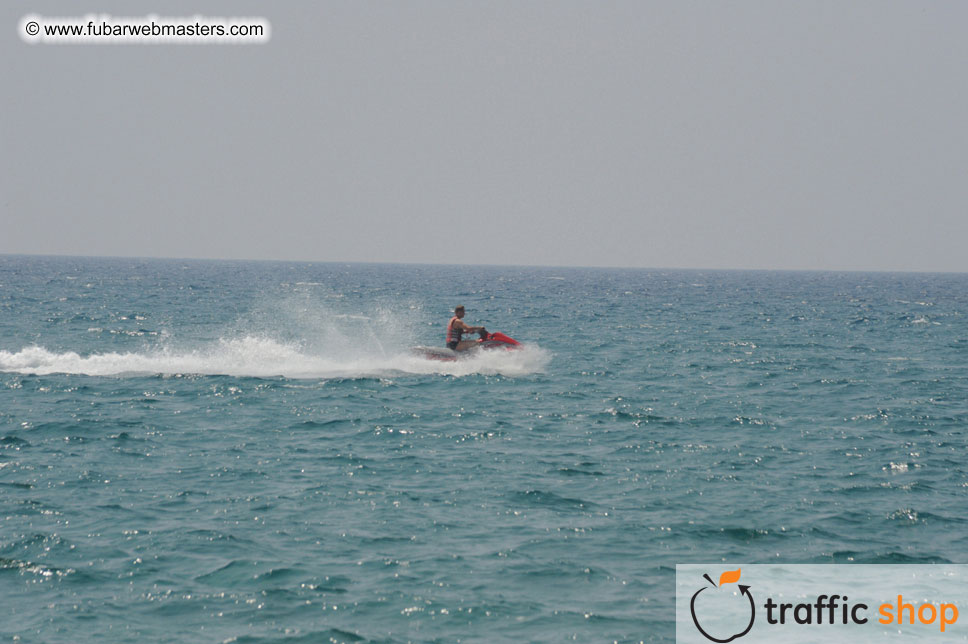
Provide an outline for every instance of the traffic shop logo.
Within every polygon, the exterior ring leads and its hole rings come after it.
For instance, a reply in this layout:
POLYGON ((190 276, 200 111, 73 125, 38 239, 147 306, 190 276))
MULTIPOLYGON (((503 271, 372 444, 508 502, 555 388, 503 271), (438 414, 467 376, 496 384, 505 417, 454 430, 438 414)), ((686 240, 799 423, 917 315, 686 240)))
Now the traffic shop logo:
POLYGON ((707 640, 722 644, 728 643, 747 634, 752 629, 755 619, 755 602, 748 585, 738 585, 739 595, 734 592, 734 586, 741 578, 741 569, 723 572, 720 576, 718 586, 706 573, 702 576, 708 583, 694 593, 690 601, 690 612, 694 625, 707 640), (734 633, 717 631, 722 627, 703 622, 702 607, 714 602, 721 611, 724 607, 738 617, 742 630, 734 633), (744 618, 748 612, 748 621, 744 618), (700 607, 697 612, 697 603, 700 607))

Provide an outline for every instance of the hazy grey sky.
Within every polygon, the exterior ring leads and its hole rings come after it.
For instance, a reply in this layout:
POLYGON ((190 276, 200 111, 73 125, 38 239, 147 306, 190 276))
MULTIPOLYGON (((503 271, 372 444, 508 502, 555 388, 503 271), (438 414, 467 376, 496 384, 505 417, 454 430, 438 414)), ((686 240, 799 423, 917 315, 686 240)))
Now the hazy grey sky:
POLYGON ((809 269, 937 270, 968 271, 968 2, 604 1, 344 2, 72 2, 6 2, 0 10, 3 101, 0 105, 0 253, 23 253, 398 262, 809 269), (18 20, 28 12, 48 16, 106 13, 118 16, 264 16, 273 26, 267 45, 28 45, 18 36, 18 20))

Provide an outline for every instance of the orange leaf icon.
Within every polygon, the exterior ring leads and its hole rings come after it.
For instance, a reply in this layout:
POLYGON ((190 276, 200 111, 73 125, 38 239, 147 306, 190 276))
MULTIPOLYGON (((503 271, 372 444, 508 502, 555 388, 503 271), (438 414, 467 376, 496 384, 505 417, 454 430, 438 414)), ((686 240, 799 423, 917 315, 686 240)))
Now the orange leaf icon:
POLYGON ((726 583, 734 583, 740 580, 741 572, 741 568, 733 571, 727 571, 722 573, 719 580, 719 585, 721 586, 726 583))

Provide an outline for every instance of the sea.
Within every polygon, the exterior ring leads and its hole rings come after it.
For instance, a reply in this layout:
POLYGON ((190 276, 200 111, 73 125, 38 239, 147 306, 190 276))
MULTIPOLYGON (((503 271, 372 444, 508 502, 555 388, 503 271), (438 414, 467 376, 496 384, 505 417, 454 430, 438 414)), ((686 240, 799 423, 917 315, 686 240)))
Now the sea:
POLYGON ((0 640, 27 642, 674 642, 675 565, 691 563, 966 563, 968 556, 968 274, 777 272, 265 262, 0 256, 0 640), (411 353, 414 345, 443 346, 446 324, 456 304, 467 306, 466 322, 505 333, 526 345, 519 351, 491 351, 448 364, 411 353))

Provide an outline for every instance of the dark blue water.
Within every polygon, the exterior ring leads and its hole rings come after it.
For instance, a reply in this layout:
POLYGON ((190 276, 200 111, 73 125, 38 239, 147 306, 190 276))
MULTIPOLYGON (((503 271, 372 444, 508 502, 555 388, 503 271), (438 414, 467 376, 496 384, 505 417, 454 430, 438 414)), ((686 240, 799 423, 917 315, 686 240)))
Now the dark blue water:
POLYGON ((705 562, 963 562, 968 542, 966 431, 968 421, 968 279, 966 275, 790 273, 311 264, 6 257, 0 263, 0 636, 38 642, 221 641, 671 641, 674 636, 674 565, 705 562), (431 362, 408 353, 413 344, 440 345, 450 310, 459 302, 468 308, 467 320, 527 342, 525 352, 485 354, 455 363, 431 362))

